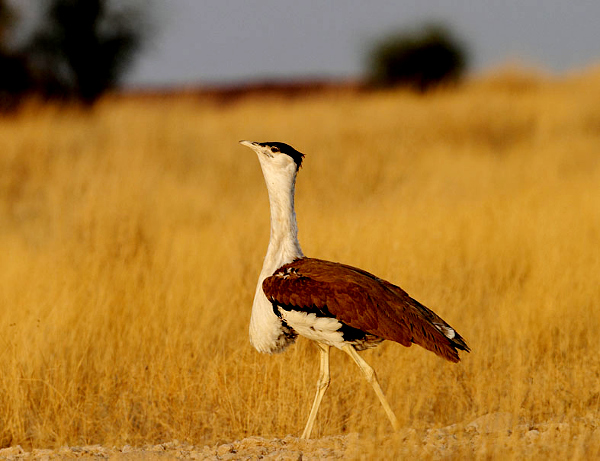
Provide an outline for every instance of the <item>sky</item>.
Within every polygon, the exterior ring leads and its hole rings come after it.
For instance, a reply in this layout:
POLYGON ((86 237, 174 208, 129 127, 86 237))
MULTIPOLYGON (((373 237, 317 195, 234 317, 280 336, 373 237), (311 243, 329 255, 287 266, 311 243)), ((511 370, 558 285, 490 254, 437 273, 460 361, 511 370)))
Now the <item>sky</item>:
POLYGON ((471 72, 478 72, 508 64, 517 64, 553 73, 563 73, 600 63, 600 0, 273 0, 140 0, 149 10, 154 33, 126 75, 125 84, 130 87, 165 86, 205 84, 225 84, 251 80, 280 79, 310 77, 357 78, 365 74, 367 53, 374 41, 390 32, 414 30, 429 22, 444 23, 469 50, 471 72))

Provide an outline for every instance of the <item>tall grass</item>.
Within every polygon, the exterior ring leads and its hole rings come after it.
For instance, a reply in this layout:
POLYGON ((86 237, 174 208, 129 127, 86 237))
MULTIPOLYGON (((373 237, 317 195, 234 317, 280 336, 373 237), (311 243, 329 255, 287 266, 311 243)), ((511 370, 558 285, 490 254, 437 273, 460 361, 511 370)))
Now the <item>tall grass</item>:
MULTIPOLYGON (((259 165, 253 154, 236 143, 240 139, 286 141, 307 154, 297 185, 297 208, 301 240, 305 254, 360 266, 396 283, 441 315, 466 338, 473 351, 458 365, 447 363, 418 347, 407 349, 391 342, 363 354, 375 369, 402 426, 420 431, 468 421, 492 412, 510 412, 523 424, 569 423, 569 432, 553 438, 547 456, 586 456, 599 447, 597 424, 600 413, 600 311, 600 86, 597 72, 561 80, 492 76, 474 81, 456 92, 440 92, 424 97, 397 91, 288 100, 249 98, 225 107, 192 99, 106 99, 91 113, 53 106, 31 106, 0 124, 0 445, 57 446, 64 444, 143 444, 178 439, 204 445, 254 435, 269 437, 297 434, 303 429, 315 388, 318 365, 316 348, 302 338, 285 355, 265 356, 253 351, 246 337, 255 282, 268 241, 268 204, 259 165)), ((344 354, 332 352, 332 383, 317 419, 314 436, 358 432, 374 439, 371 449, 390 456, 407 452, 424 457, 419 440, 394 436, 375 396, 344 354)), ((495 452, 493 442, 481 439, 467 453, 485 456, 495 452)), ((519 457, 526 448, 516 443, 498 448, 519 457)))

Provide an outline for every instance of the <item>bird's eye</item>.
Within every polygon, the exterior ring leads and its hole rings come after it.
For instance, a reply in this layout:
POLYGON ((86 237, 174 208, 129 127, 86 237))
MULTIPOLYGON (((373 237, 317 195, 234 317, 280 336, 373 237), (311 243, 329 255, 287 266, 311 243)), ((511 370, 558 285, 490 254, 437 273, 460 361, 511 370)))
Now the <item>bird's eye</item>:
POLYGON ((275 147, 271 147, 271 151, 272 153, 276 153, 280 152, 279 148, 275 147))

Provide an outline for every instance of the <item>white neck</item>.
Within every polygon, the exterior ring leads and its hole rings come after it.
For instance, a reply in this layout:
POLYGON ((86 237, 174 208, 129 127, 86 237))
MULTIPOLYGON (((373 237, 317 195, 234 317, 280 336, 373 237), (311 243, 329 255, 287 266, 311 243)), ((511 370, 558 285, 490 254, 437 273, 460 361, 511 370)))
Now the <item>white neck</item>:
POLYGON ((297 236, 298 232, 294 203, 295 184, 296 174, 271 176, 265 170, 265 179, 269 195, 271 218, 270 239, 260 278, 270 276, 277 269, 283 265, 303 256, 299 241, 297 236))
POLYGON ((267 187, 270 202, 271 220, 270 241, 256 289, 249 329, 251 342, 258 351, 268 353, 281 352, 295 340, 295 335, 291 335, 289 330, 275 313, 272 304, 266 297, 262 289, 263 280, 272 275, 278 268, 303 256, 297 236, 297 225, 294 207, 294 195, 297 170, 296 165, 285 157, 272 158, 261 153, 257 153, 259 159, 267 187))

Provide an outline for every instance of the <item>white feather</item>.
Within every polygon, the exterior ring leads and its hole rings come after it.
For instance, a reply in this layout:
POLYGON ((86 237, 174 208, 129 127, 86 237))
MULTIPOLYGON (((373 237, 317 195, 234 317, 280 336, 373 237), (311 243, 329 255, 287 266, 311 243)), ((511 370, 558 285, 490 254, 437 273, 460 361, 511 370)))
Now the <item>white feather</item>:
POLYGON ((456 334, 454 330, 450 327, 449 326, 434 322, 433 324, 435 325, 437 329, 443 333, 447 338, 452 339, 454 338, 456 334))
POLYGON ((308 313, 297 311, 286 311, 280 308, 280 312, 287 324, 297 331, 300 335, 312 340, 341 349, 345 344, 342 332, 338 330, 343 326, 337 319, 330 317, 319 317, 314 313, 308 313))

